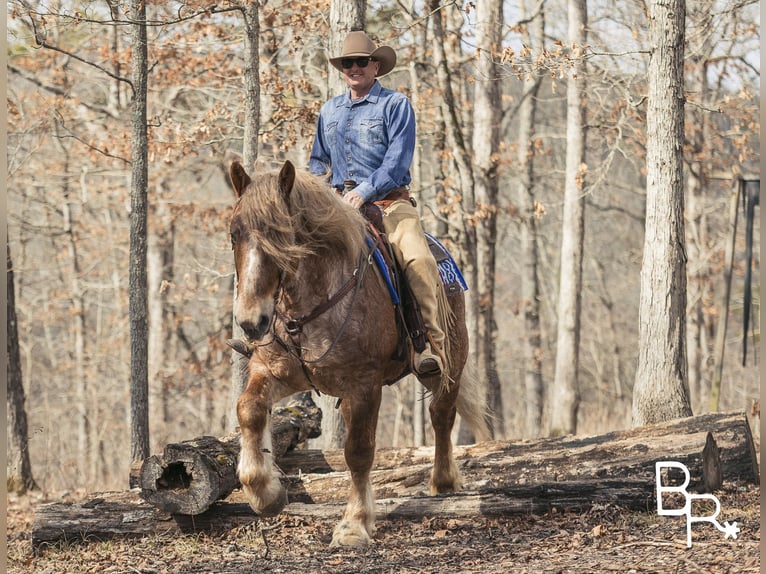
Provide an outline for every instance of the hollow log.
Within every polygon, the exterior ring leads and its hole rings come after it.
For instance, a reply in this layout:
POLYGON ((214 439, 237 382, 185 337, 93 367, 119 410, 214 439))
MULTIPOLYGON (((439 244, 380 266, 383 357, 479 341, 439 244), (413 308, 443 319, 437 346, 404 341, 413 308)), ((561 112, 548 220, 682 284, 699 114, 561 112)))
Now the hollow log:
MULTIPOLYGON (((164 512, 172 514, 198 515, 204 512, 217 500, 224 499, 240 486, 236 471, 240 447, 240 433, 236 431, 220 438, 203 436, 179 443, 168 444, 161 455, 154 455, 143 461, 137 474, 132 470, 131 486, 140 486, 142 498, 164 512)), ((308 393, 282 407, 274 407, 272 414, 272 452, 276 460, 307 439, 319 436, 321 429, 321 411, 312 401, 308 393)))

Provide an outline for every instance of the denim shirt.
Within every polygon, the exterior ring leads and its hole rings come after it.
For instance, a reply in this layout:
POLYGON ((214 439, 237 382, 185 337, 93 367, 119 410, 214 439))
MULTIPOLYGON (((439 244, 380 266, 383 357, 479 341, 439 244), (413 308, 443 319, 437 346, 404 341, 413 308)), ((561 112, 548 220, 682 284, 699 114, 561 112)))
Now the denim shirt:
POLYGON ((355 180, 358 185, 354 190, 366 201, 374 201, 382 199, 394 188, 407 185, 412 181, 409 170, 414 152, 416 127, 414 112, 408 98, 401 93, 385 88, 376 80, 368 94, 359 100, 352 100, 349 91, 326 102, 320 112, 309 164, 310 172, 319 175, 331 173, 331 186, 342 189, 345 180, 355 180))

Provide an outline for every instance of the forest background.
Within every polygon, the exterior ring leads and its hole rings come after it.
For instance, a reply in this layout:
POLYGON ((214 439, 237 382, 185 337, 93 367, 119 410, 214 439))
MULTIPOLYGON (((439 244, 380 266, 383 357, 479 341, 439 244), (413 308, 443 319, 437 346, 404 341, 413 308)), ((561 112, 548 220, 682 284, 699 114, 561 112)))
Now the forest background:
MULTIPOLYGON (((491 55, 497 70, 500 147, 491 160, 498 201, 482 205, 464 174, 473 161, 472 129, 487 108, 474 96, 483 52, 476 49, 477 9, 471 2, 367 2, 367 32, 398 51, 398 67, 381 82, 410 96, 419 126, 413 186, 427 228, 450 246, 464 268, 486 264, 470 277, 491 276, 493 366, 489 374, 500 391, 494 437, 509 439, 543 436, 551 431, 559 306, 567 139, 566 77, 575 69, 585 81, 585 156, 578 178, 585 207, 575 433, 590 434, 629 427, 637 355, 639 279, 644 239, 648 8, 640 0, 589 3, 586 45, 567 42, 567 6, 563 0, 502 2, 503 49, 491 55), (478 259, 470 236, 489 219, 496 223, 496 260, 478 259)), ((37 483, 45 492, 122 488, 128 483, 131 385, 128 304, 131 131, 131 84, 126 81, 133 51, 124 6, 116 0, 58 2, 8 1, 8 237, 28 425, 28 450, 37 483)), ((149 221, 148 231, 149 371, 151 450, 201 434, 220 435, 231 429, 231 353, 224 343, 232 334, 233 268, 227 226, 234 198, 225 176, 230 162, 243 154, 245 26, 236 2, 187 2, 147 2, 148 31, 149 221)), ((740 179, 759 179, 759 3, 733 0, 690 1, 687 12, 685 187, 688 379, 693 413, 743 408, 760 393, 757 344, 743 360, 744 232, 737 233, 730 308, 723 306, 731 195, 740 179), (726 317, 728 324, 720 397, 710 405, 715 365, 714 341, 726 317)), ((257 170, 277 168, 286 158, 305 168, 320 105, 336 92, 337 72, 327 66, 330 0, 267 1, 259 6, 260 121, 257 170)), ((430 442, 422 421, 423 396, 418 386, 407 379, 385 391, 379 426, 379 446, 430 442)), ((759 337, 758 285, 747 335, 759 337)), ((487 310, 483 283, 470 289, 480 314, 487 310)), ((756 240, 753 277, 758 278, 759 246, 756 240)))

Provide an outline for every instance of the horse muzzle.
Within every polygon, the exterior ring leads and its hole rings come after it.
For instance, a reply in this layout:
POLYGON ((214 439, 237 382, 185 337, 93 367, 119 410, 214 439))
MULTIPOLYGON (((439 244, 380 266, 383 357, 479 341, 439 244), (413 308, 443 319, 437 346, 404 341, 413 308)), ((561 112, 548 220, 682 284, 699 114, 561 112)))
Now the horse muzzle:
POLYGON ((271 317, 264 314, 261 314, 252 320, 249 319, 238 322, 248 340, 252 341, 257 341, 263 338, 269 330, 271 323, 271 317))

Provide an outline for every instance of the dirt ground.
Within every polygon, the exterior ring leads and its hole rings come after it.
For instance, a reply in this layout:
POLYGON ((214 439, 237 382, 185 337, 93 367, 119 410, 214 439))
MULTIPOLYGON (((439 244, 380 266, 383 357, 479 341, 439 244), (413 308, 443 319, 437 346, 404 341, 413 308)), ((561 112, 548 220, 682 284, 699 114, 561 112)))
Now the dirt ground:
POLYGON ((332 549, 328 547, 334 522, 286 515, 241 527, 220 535, 153 536, 130 540, 114 540, 84 544, 64 543, 35 557, 30 540, 34 508, 43 501, 38 495, 8 496, 8 573, 60 574, 176 574, 214 573, 218 574, 273 573, 442 573, 447 572, 494 574, 528 573, 760 573, 760 487, 725 484, 722 490, 715 493, 721 503, 720 523, 736 521, 740 531, 736 540, 728 539, 708 522, 693 524, 693 546, 687 549, 685 518, 657 516, 656 512, 631 512, 612 506, 594 507, 587 513, 559 513, 491 518, 457 519, 435 516, 421 521, 379 520, 374 544, 364 549, 332 549))

